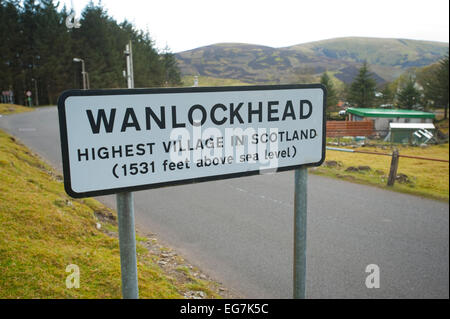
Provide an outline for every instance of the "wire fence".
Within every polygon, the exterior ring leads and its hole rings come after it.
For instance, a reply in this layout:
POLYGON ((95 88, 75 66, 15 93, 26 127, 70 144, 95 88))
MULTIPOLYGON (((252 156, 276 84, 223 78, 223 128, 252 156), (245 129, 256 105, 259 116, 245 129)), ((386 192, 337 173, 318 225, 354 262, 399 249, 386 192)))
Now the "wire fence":
POLYGON ((345 152, 354 153, 358 153, 374 155, 387 156, 391 156, 391 161, 388 180, 387 181, 387 186, 393 186, 397 178, 397 174, 399 159, 400 157, 414 159, 432 161, 440 162, 449 163, 449 160, 440 159, 424 157, 419 156, 405 155, 400 154, 396 148, 392 153, 386 153, 369 151, 365 151, 350 149, 331 147, 327 146, 326 149, 328 150, 345 152))
MULTIPOLYGON (((349 149, 330 147, 327 146, 326 149, 329 150, 347 152, 354 153, 358 153, 376 155, 387 156, 391 156, 394 154, 392 153, 385 153, 377 152, 365 151, 349 149)), ((440 159, 432 158, 417 156, 407 155, 403 155, 399 153, 398 155, 399 157, 410 158, 414 159, 425 160, 450 163, 449 162, 449 160, 440 159)))

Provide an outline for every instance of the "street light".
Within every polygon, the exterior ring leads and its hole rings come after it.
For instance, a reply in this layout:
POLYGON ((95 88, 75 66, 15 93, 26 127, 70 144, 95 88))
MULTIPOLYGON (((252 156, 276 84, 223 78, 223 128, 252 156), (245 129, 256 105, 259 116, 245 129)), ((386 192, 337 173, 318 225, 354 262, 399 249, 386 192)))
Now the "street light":
POLYGON ((89 89, 89 84, 87 82, 87 72, 85 70, 85 64, 83 59, 79 58, 73 58, 73 61, 76 62, 81 62, 82 66, 82 71, 83 85, 83 89, 89 89))

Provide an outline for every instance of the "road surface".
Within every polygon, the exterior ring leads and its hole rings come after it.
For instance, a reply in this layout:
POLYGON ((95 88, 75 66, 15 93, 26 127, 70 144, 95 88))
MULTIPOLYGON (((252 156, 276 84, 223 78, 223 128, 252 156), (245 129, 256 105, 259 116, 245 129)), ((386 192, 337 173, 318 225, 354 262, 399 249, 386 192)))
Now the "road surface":
MULTIPOLYGON (((309 174, 308 186, 307 291, 308 298, 449 298, 449 204, 445 203, 309 174), (368 264, 376 264, 380 270, 380 288, 368 289, 365 284, 368 275, 365 271, 368 264)), ((264 175, 135 192, 136 225, 142 231, 155 234, 165 243, 171 246, 200 268, 241 296, 251 298, 292 298, 293 204, 293 171, 269 175, 264 175)), ((0 127, 14 135, 58 169, 62 170, 56 107, 38 109, 34 112, 0 117, 0 127)), ((99 199, 115 209, 115 196, 104 196, 99 199)))

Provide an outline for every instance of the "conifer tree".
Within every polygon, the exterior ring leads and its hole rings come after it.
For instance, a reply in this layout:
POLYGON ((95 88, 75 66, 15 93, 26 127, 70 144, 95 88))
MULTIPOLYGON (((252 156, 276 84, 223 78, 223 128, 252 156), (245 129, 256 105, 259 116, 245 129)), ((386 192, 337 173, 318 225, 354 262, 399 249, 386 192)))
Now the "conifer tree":
POLYGON ((328 75, 327 72, 324 72, 321 77, 320 82, 322 84, 326 87, 327 91, 327 101, 326 99, 327 105, 327 114, 328 116, 330 112, 330 108, 336 106, 338 102, 337 94, 336 90, 332 81, 328 75))
POLYGON ((399 108, 412 109, 416 105, 421 103, 421 95, 420 91, 416 88, 416 81, 414 77, 410 76, 403 88, 401 88, 397 94, 397 103, 399 108))
POLYGON ((349 94, 348 98, 350 103, 355 104, 359 107, 372 107, 375 99, 376 80, 375 82, 372 75, 369 69, 367 62, 364 62, 362 66, 359 70, 358 74, 352 83, 350 87, 349 94))
POLYGON ((438 65, 431 73, 427 78, 422 80, 423 83, 421 83, 424 89, 424 94, 427 99, 433 101, 435 109, 436 108, 444 107, 444 118, 447 119, 448 117, 449 93, 449 57, 448 52, 445 57, 440 60, 438 65))
POLYGON ((25 104, 25 91, 31 90, 35 96, 35 89, 37 85, 40 104, 54 104, 61 91, 72 88, 81 88, 81 63, 73 62, 73 58, 80 58, 84 60, 91 88, 123 88, 127 87, 123 72, 126 68, 124 50, 129 41, 132 40, 135 83, 135 87, 172 86, 181 84, 179 71, 174 55, 167 50, 159 54, 148 32, 137 30, 127 21, 120 23, 111 18, 101 4, 95 5, 91 2, 82 10, 80 22, 81 28, 68 29, 65 22, 70 13, 65 6, 59 10, 56 0, 0 0, 0 36, 4 44, 0 51, 0 91, 12 89, 18 103, 25 104))

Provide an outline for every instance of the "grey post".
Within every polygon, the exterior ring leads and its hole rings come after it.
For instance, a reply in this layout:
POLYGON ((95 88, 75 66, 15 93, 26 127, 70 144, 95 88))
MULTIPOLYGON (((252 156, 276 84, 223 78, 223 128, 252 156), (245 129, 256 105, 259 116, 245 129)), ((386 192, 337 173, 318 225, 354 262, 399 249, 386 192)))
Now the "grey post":
MULTIPOLYGON (((117 212, 118 213, 120 256, 121 264, 122 294, 124 299, 139 299, 137 268, 136 247, 134 214, 134 206, 133 193, 129 192, 125 192, 116 194, 117 212)), ((125 52, 127 60, 128 88, 133 88, 134 84, 132 72, 131 40, 125 52)))
POLYGON ((126 46, 124 53, 126 56, 127 71, 126 76, 127 74, 127 80, 128 88, 134 88, 134 78, 133 63, 132 44, 130 40, 129 42, 126 46))
POLYGON ((118 217, 119 237, 121 269, 122 287, 122 294, 124 299, 139 299, 137 270, 136 247, 134 213, 134 207, 133 194, 130 192, 116 194, 116 198, 118 217))
POLYGON ((294 207, 294 248, 293 279, 293 295, 294 299, 302 299, 306 298, 306 246, 307 212, 307 167, 302 167, 295 170, 295 184, 294 207))

